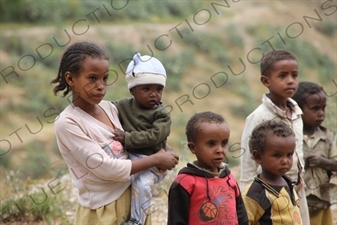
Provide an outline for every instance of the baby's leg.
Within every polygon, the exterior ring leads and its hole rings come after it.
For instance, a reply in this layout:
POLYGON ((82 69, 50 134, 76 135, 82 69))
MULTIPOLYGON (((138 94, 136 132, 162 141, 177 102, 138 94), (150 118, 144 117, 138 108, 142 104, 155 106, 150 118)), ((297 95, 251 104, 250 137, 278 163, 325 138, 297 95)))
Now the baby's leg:
MULTIPOLYGON (((151 205, 152 194, 151 189, 153 185, 161 180, 165 177, 165 173, 156 173, 151 170, 156 168, 151 168, 151 169, 143 171, 133 175, 131 178, 132 184, 132 189, 131 212, 131 221, 136 221, 141 223, 139 224, 145 224, 147 216, 151 214, 156 211, 155 206, 151 205)), ((129 154, 130 159, 142 158, 148 156, 141 155, 129 154)))

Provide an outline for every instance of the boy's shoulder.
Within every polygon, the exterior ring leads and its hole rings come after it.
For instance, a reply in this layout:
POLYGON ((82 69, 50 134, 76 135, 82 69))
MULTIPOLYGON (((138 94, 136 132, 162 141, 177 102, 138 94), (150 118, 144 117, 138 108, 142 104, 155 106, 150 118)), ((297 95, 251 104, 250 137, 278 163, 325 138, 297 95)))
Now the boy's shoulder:
MULTIPOLYGON (((278 117, 284 113, 281 109, 277 107, 274 103, 267 95, 268 94, 264 94, 262 98, 262 103, 251 113, 247 116, 247 119, 252 119, 256 120, 260 118, 264 118, 266 120, 272 119, 278 117)), ((287 100, 288 104, 292 107, 296 115, 298 114, 302 114, 302 111, 298 105, 293 99, 289 98, 287 100)))
POLYGON ((320 137, 324 139, 332 139, 330 140, 334 139, 334 135, 337 135, 335 134, 331 131, 325 127, 323 126, 318 126, 313 135, 316 136, 320 137))
POLYGON ((262 120, 267 119, 265 120, 272 119, 276 116, 275 115, 266 105, 262 104, 260 104, 257 108, 246 117, 246 122, 251 121, 255 121, 256 123, 260 123, 262 120))
POLYGON ((243 194, 249 196, 247 195, 251 195, 253 193, 259 193, 265 190, 265 188, 260 184, 262 183, 260 183, 254 179, 250 184, 246 186, 247 187, 243 190, 243 194))
POLYGON ((269 99, 267 96, 267 94, 264 94, 262 97, 260 105, 251 112, 247 117, 247 118, 254 117, 262 117, 261 114, 272 114, 272 111, 269 109, 268 104, 273 104, 269 99))

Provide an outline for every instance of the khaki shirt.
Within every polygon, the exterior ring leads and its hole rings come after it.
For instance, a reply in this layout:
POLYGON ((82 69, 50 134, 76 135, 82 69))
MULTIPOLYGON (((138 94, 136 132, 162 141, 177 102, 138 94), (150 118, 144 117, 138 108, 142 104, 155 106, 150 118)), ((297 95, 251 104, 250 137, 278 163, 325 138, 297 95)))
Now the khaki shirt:
MULTIPOLYGON (((336 142, 334 139, 332 132, 321 126, 316 128, 314 132, 311 136, 305 135, 304 134, 303 145, 304 159, 309 155, 317 155, 332 160, 337 161, 337 155, 336 142)), ((319 167, 309 167, 306 163, 305 168, 304 180, 306 184, 305 191, 307 196, 311 194, 314 195, 320 199, 330 202, 330 190, 334 185, 330 183, 330 178, 327 170, 323 168, 319 167)))

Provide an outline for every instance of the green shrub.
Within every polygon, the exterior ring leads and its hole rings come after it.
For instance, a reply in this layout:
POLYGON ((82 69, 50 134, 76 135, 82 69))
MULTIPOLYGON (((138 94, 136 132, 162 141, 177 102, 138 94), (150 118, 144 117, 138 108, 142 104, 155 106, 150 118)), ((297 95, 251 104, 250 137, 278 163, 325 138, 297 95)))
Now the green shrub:
POLYGON ((50 162, 50 160, 46 151, 45 152, 45 148, 41 142, 37 141, 32 141, 26 145, 26 152, 27 154, 24 160, 25 163, 21 166, 23 173, 25 177, 31 177, 32 179, 41 178, 48 174, 48 169, 50 162))
POLYGON ((274 49, 285 49, 289 50, 294 53, 297 58, 299 65, 300 70, 303 72, 307 70, 315 70, 320 81, 324 84, 329 84, 334 77, 335 65, 332 60, 329 56, 325 54, 320 52, 315 46, 299 37, 291 39, 286 37, 284 33, 286 28, 278 26, 272 26, 269 24, 261 24, 255 27, 251 26, 247 26, 246 29, 247 32, 252 35, 258 35, 256 39, 257 46, 261 47, 262 51, 266 52, 271 50, 270 46, 265 42, 269 39, 274 49), (286 44, 278 37, 278 32, 282 35, 286 44))
POLYGON ((337 115, 337 94, 333 95, 335 96, 328 97, 328 101, 327 103, 325 119, 323 123, 323 127, 324 126, 337 135, 337 119, 336 121, 337 115))
POLYGON ((9 168, 11 164, 11 158, 9 152, 7 152, 7 150, 0 149, 0 168, 2 167, 9 168))
POLYGON ((21 55, 25 52, 27 47, 23 42, 21 36, 11 35, 0 34, 1 46, 2 49, 6 52, 11 53, 9 54, 21 55))
POLYGON ((68 200, 63 200, 63 198, 50 192, 47 188, 43 189, 40 184, 36 184, 31 180, 27 180, 23 178, 24 174, 19 170, 16 171, 11 171, 6 174, 6 178, 2 181, 9 187, 13 187, 5 193, 1 192, 1 220, 5 223, 11 223, 15 222, 18 224, 34 223, 45 224, 55 224, 55 220, 63 221, 63 224, 70 224, 63 211, 71 205, 68 200))
POLYGON ((178 17, 178 18, 185 17, 197 11, 201 6, 206 4, 201 1, 180 1, 162 0, 157 2, 149 1, 129 1, 125 2, 113 1, 113 8, 111 5, 111 1, 76 1, 68 0, 57 2, 59 1, 33 1, 17 0, 15 1, 3 1, 0 7, 0 20, 3 22, 18 22, 41 23, 54 21, 77 20, 80 18, 84 18, 88 20, 95 21, 99 18, 99 21, 118 21, 129 20, 146 21, 148 22, 158 18, 163 19, 178 17))
POLYGON ((188 68, 193 66, 195 62, 194 55, 194 53, 190 50, 186 50, 179 54, 175 55, 168 54, 164 53, 160 53, 155 56, 157 58, 162 62, 166 70, 167 75, 168 77, 166 81, 167 82, 166 86, 167 86, 166 90, 171 91, 180 91, 181 89, 181 81, 185 75, 188 70, 188 68))
POLYGON ((319 23, 314 23, 313 25, 315 29, 323 34, 328 36, 331 37, 334 35, 337 29, 337 24, 336 22, 328 21, 323 22, 319 23))
POLYGON ((235 115, 240 118, 245 119, 249 114, 255 110, 256 106, 254 103, 253 99, 249 98, 251 99, 245 99, 245 103, 243 104, 238 105, 234 105, 230 107, 230 111, 235 115))

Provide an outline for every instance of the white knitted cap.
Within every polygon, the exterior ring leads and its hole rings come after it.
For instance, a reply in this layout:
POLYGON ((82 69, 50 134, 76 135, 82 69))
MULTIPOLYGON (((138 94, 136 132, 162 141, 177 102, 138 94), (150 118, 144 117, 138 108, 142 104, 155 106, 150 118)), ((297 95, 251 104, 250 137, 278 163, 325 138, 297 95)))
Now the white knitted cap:
POLYGON ((133 57, 133 60, 129 64, 126 71, 126 80, 129 89, 139 85, 150 84, 159 84, 165 87, 166 81, 166 71, 164 67, 161 62, 157 59, 151 56, 145 55, 141 56, 140 53, 136 53, 133 57))

